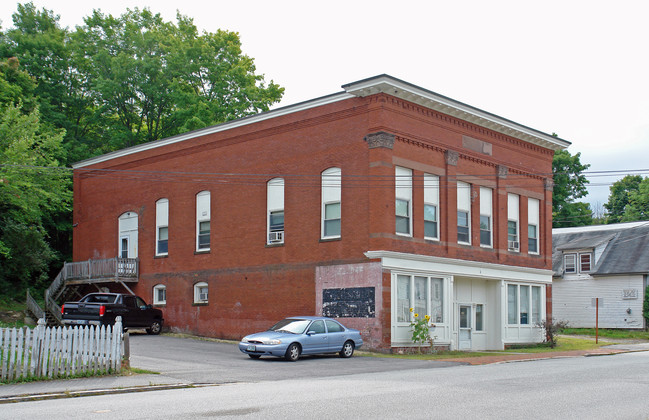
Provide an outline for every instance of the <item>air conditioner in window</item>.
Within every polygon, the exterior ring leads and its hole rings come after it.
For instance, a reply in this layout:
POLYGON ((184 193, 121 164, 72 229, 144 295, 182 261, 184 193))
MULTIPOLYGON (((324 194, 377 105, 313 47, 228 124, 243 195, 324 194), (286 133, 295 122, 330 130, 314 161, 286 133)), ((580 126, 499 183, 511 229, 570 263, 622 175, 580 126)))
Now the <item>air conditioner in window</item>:
POLYGON ((517 241, 508 241, 508 248, 509 250, 518 251, 519 249, 519 242, 517 241))
POLYGON ((268 238, 269 243, 282 243, 283 241, 283 236, 284 232, 283 231, 279 231, 277 232, 270 232, 269 235, 269 240, 268 238))
POLYGON ((199 301, 207 301, 208 299, 208 293, 199 293, 199 301))

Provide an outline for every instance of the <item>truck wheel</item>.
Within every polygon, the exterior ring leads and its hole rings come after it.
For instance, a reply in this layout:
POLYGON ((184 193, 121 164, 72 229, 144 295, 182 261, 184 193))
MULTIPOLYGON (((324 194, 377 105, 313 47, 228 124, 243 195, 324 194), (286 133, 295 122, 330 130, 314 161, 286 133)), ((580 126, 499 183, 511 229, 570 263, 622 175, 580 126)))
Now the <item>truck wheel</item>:
POLYGON ((161 322, 158 320, 154 320, 149 328, 146 329, 147 334, 153 335, 157 335, 161 333, 162 326, 161 322))

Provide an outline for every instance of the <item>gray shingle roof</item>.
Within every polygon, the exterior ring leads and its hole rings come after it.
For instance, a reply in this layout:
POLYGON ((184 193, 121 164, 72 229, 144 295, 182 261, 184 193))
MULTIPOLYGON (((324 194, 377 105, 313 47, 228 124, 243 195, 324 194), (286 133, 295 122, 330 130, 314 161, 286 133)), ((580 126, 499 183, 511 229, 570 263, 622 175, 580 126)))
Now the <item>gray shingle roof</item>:
POLYGON ((603 244, 605 249, 590 274, 595 275, 628 274, 632 273, 649 274, 649 222, 640 224, 603 225, 600 231, 596 226, 587 227, 582 230, 575 228, 553 229, 553 271, 555 276, 563 275, 563 254, 572 250, 592 249, 603 244))

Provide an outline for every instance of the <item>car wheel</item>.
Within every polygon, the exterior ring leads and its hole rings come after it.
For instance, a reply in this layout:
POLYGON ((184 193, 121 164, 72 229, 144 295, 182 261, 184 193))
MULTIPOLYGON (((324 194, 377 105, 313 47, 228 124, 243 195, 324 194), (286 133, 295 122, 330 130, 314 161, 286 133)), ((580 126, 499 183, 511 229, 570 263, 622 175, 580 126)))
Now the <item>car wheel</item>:
POLYGON ((259 359, 261 356, 257 354, 248 354, 248 356, 252 359, 259 359))
POLYGON ((298 344, 296 343, 292 343, 288 348, 285 354, 285 359, 289 361, 296 361, 299 359, 300 353, 300 348, 298 344))
POLYGON ((157 335, 161 333, 162 326, 161 322, 158 320, 154 320, 149 328, 146 329, 147 334, 153 335, 157 335))
POLYGON ((354 352, 354 344, 352 341, 348 341, 344 343, 344 344, 341 351, 339 353, 340 357, 344 358, 348 358, 352 356, 354 352))

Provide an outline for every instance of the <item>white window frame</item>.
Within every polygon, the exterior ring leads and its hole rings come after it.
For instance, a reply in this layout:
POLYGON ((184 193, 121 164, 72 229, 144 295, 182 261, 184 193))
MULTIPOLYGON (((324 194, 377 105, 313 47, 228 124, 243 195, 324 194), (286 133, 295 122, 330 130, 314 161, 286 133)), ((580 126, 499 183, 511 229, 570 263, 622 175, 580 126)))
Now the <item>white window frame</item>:
POLYGON ((162 284, 158 284, 153 287, 153 304, 156 305, 166 305, 166 286, 162 284), (159 291, 163 291, 164 299, 159 299, 158 293, 159 291))
POLYGON ((341 190, 342 184, 341 169, 336 167, 329 168, 322 172, 321 177, 322 190, 321 195, 322 206, 321 209, 321 239, 333 239, 341 237, 342 227, 342 221, 341 190), (327 207, 338 204, 339 210, 338 218, 333 218, 327 219, 327 207), (337 234, 327 234, 326 230, 328 223, 337 221, 338 221, 339 230, 337 234))
POLYGON ((267 224, 266 239, 266 244, 271 245, 284 244, 285 220, 281 230, 271 228, 271 215, 281 212, 285 217, 284 206, 285 183, 283 178, 273 178, 267 182, 267 211, 266 220, 267 224))
POLYGON ((395 233, 398 235, 412 237, 413 228, 412 223, 412 170, 404 167, 395 166, 395 233), (408 232, 398 232, 396 226, 397 216, 403 219, 407 219, 408 232), (397 207, 397 201, 403 201, 407 203, 407 215, 396 215, 397 207))
POLYGON ((577 254, 575 253, 567 253, 563 255, 564 259, 564 274, 574 274, 578 273, 577 262, 577 254), (568 268, 569 267, 568 260, 572 260, 572 270, 569 271, 568 268))
POLYGON ((169 201, 167 198, 163 198, 156 201, 156 235, 155 256, 164 256, 168 255, 169 237, 169 201), (167 235, 167 252, 160 252, 160 236, 161 230, 166 228, 167 235))
POLYGON ((508 211, 507 215, 508 219, 507 230, 507 250, 515 252, 520 252, 520 226, 519 205, 519 201, 520 197, 516 194, 508 193, 508 211), (510 232, 510 223, 515 223, 515 235, 513 240, 510 232))
POLYGON ((457 181, 457 221, 458 235, 457 242, 460 244, 471 245, 471 231, 472 233, 471 224, 471 184, 460 181, 457 181), (467 231, 467 241, 461 241, 459 237, 460 233, 459 231, 460 227, 466 227, 467 231), (460 226, 459 213, 466 213, 467 219, 467 226, 460 226))
POLYGON ((439 208, 440 210, 439 201, 439 177, 435 175, 424 173, 423 179, 424 187, 424 239, 439 241, 440 237, 440 215, 439 208), (435 235, 433 236, 426 235, 426 223, 435 223, 435 235), (433 207, 435 210, 435 220, 430 220, 426 219, 426 207, 433 207))
POLYGON ((196 196, 196 252, 205 252, 210 250, 211 246, 211 195, 210 191, 201 191, 196 196), (207 222, 209 227, 208 236, 208 247, 201 247, 200 241, 201 233, 201 223, 207 222))
POLYGON ((395 272, 394 277, 396 289, 395 292, 395 315, 394 320, 398 326, 403 326, 410 325, 410 322, 414 319, 416 295, 415 281, 417 278, 422 279, 426 279, 425 291, 426 295, 426 313, 418 313, 420 319, 428 315, 431 317, 430 322, 437 325, 446 323, 447 296, 446 292, 447 284, 446 278, 438 276, 426 274, 414 274, 395 272), (399 320, 399 303, 400 293, 399 289, 400 279, 408 278, 408 304, 406 308, 401 308, 405 319, 399 320), (438 314, 433 314, 433 301, 441 301, 441 305, 438 305, 438 314), (441 285, 437 291, 434 286, 441 285), (408 310, 413 307, 412 313, 408 310))
POLYGON ((578 255, 578 265, 579 273, 589 273, 592 271, 593 267, 593 253, 591 252, 580 252, 578 255), (582 257, 586 257, 584 256, 588 256, 589 261, 588 262, 588 267, 590 267, 586 270, 581 269, 583 266, 582 257))
POLYGON ((506 283, 506 300, 507 304, 506 309, 506 321, 508 326, 513 327, 517 326, 522 327, 537 327, 536 323, 540 322, 544 315, 543 306, 544 306, 542 286, 536 284, 516 283, 506 283), (527 301, 527 323, 522 323, 521 312, 521 303, 522 297, 521 288, 526 287, 528 292, 527 301), (515 308, 515 313, 512 314, 511 309, 509 292, 510 294, 510 287, 516 289, 516 299, 514 304, 515 308), (536 288, 538 293, 537 311, 535 314, 534 289, 536 288), (515 315, 516 322, 514 323, 510 322, 511 315, 515 315))
POLYGON ((484 248, 493 248, 493 189, 485 187, 480 187, 480 246, 484 248), (483 243, 482 233, 489 231, 489 244, 483 243), (483 224, 482 217, 488 217, 487 229, 483 229, 483 224))
POLYGON ((539 236, 540 228, 539 230, 540 222, 540 200, 532 198, 528 198, 528 254, 540 255, 540 240, 539 236), (534 228, 533 229, 535 235, 534 239, 536 243, 536 251, 531 251, 529 245, 531 239, 529 234, 530 228, 534 228))
POLYGON ((194 301, 193 299, 194 304, 205 304, 209 302, 209 288, 207 282, 199 282, 194 284, 193 288, 194 292, 194 301), (207 296, 203 296, 204 293, 207 296))

